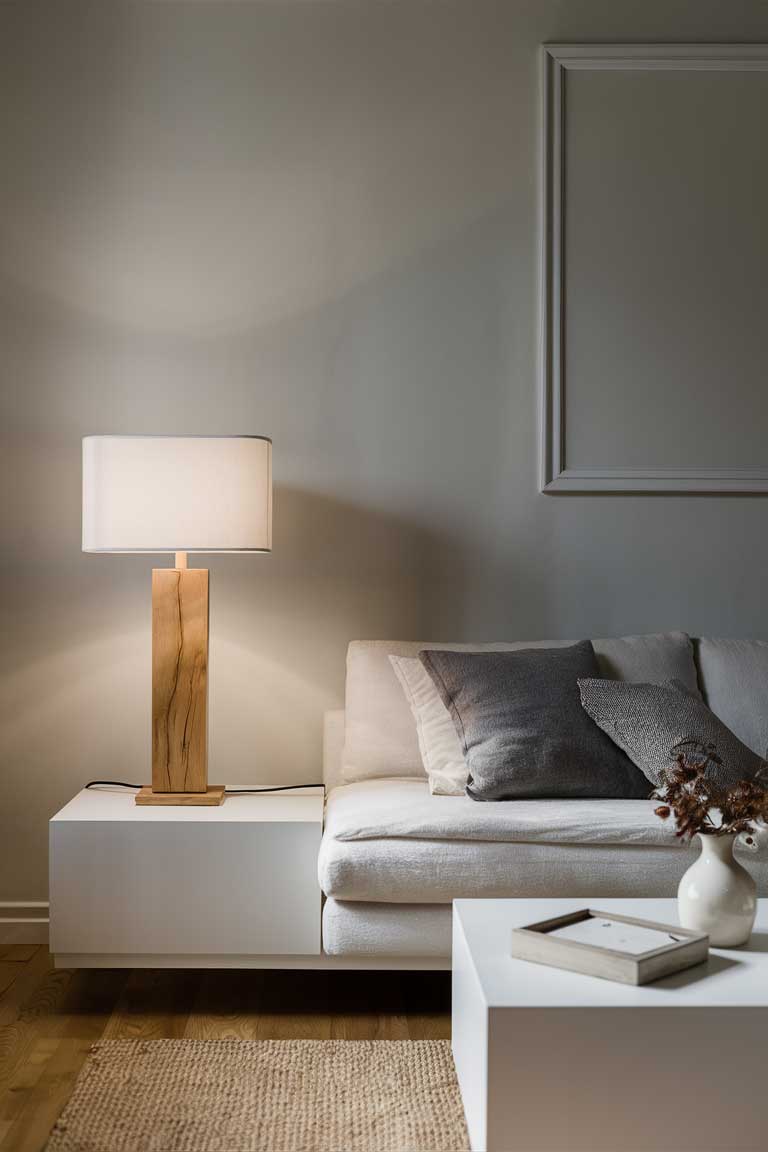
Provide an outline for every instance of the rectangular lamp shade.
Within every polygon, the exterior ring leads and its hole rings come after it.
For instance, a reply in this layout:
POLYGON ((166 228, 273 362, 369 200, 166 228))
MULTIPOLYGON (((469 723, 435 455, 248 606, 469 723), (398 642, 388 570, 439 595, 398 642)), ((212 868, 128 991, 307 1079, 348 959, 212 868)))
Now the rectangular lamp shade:
POLYGON ((82 549, 89 552, 265 552, 271 550, 272 504, 271 439, 257 436, 86 436, 83 441, 82 549))

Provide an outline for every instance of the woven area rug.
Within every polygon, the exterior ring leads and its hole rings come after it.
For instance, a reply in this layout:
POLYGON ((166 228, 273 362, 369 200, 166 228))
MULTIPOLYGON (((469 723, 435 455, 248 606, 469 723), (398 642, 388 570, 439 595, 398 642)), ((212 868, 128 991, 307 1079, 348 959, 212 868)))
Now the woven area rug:
POLYGON ((397 1152, 466 1152, 469 1145, 449 1042, 445 1041, 254 1041, 234 1040, 111 1040, 95 1046, 79 1077, 70 1100, 48 1139, 47 1152, 397 1152))

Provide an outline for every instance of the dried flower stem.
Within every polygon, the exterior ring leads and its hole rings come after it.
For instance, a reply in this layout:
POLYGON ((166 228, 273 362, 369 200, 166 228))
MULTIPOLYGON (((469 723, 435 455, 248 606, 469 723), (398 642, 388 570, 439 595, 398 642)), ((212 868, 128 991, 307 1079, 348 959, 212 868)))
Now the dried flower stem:
POLYGON ((721 836, 756 833, 755 822, 768 820, 768 791, 762 782, 768 766, 765 760, 753 778, 742 780, 728 789, 720 785, 708 773, 709 767, 723 764, 714 745, 687 740, 675 746, 670 752, 675 764, 663 773, 663 783, 650 796, 663 802, 654 812, 664 821, 674 814, 677 837, 690 838, 697 834, 721 836), (719 816, 719 823, 714 819, 713 812, 719 816))

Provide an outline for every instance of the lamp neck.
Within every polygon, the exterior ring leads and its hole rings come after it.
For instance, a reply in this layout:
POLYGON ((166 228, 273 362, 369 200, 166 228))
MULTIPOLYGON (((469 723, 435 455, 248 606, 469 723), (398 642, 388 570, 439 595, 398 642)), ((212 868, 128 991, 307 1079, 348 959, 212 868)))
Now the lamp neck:
POLYGON ((175 552, 175 559, 174 568, 185 570, 188 568, 188 556, 187 552, 175 552))

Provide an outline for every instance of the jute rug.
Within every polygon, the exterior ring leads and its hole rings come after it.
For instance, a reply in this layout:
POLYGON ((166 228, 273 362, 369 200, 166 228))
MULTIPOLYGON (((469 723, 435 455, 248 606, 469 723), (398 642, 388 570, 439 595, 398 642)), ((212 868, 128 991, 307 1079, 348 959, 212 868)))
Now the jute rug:
POLYGON ((95 1046, 77 1081, 71 1099, 54 1128, 46 1152, 272 1152, 466 1152, 469 1145, 449 1042, 445 1041, 254 1041, 234 1040, 111 1040, 95 1046))

